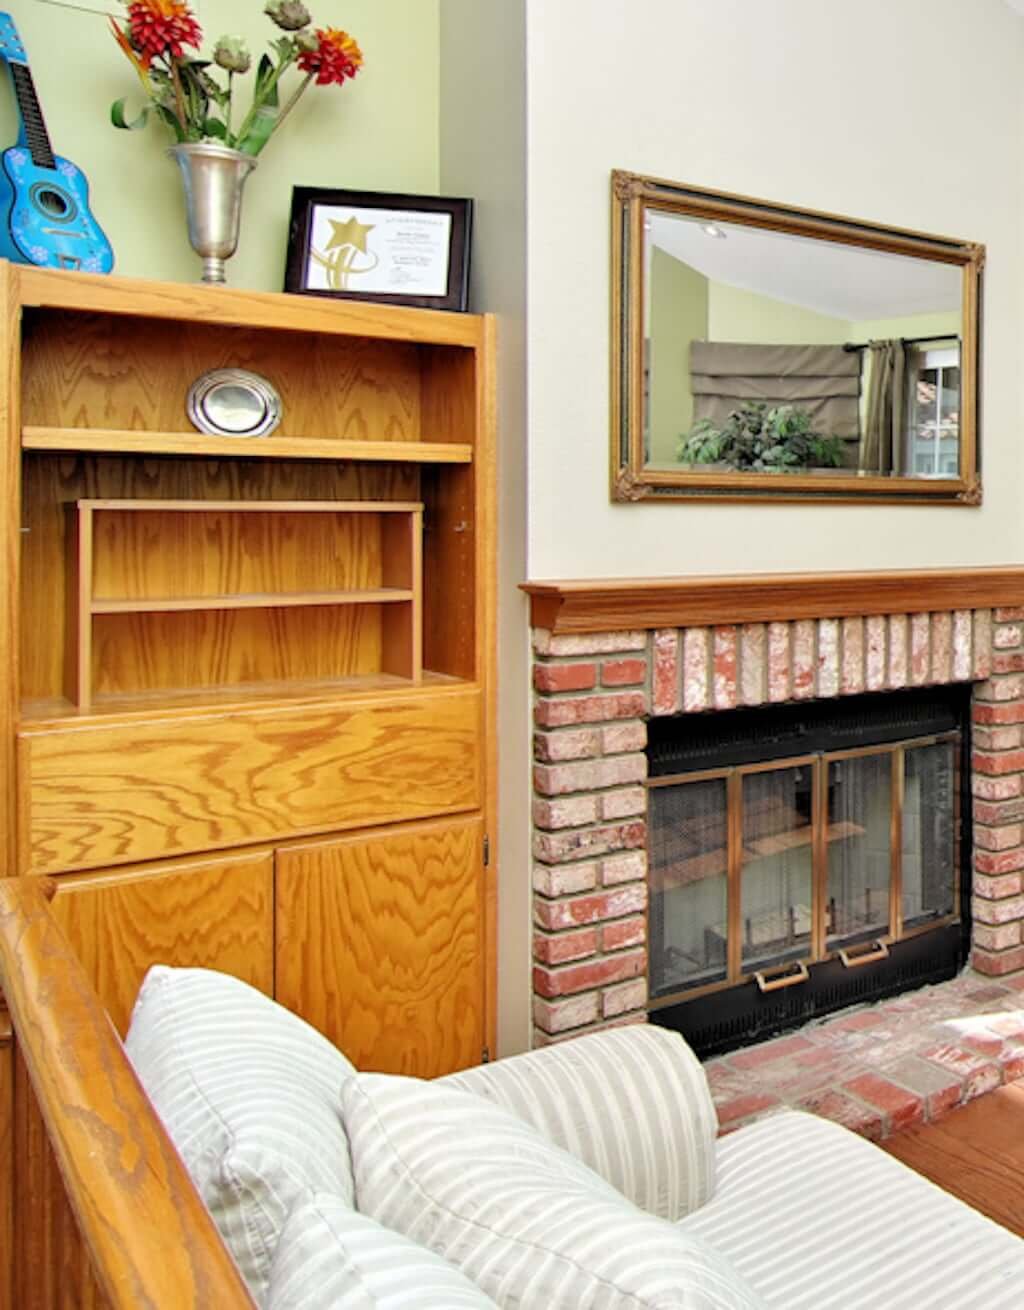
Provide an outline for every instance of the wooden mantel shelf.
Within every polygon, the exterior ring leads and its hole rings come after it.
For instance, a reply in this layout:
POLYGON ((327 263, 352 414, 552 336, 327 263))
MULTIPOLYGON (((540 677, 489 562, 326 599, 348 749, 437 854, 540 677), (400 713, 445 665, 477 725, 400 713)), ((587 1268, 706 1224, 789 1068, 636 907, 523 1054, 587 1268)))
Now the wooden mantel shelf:
POLYGON ((931 570, 693 576, 651 579, 643 578, 538 581, 521 584, 531 599, 531 625, 561 634, 713 625, 1015 606, 1024 606, 1024 567, 1002 567, 931 570))

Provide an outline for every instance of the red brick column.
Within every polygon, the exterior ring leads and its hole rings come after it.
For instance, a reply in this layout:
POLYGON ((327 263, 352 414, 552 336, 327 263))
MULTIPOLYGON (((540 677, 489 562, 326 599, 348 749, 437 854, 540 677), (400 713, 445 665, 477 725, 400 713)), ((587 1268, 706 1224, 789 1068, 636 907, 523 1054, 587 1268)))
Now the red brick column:
POLYGON ((992 615, 990 676, 974 688, 973 717, 974 872, 972 901, 973 929, 972 963, 980 972, 1000 976, 1024 967, 1024 735, 1024 608, 996 609, 992 615))
POLYGON ((542 1045, 565 1033, 646 1019, 646 789, 646 724, 651 671, 646 632, 628 632, 564 637, 536 630, 534 675, 534 1000, 535 1042, 542 1045))

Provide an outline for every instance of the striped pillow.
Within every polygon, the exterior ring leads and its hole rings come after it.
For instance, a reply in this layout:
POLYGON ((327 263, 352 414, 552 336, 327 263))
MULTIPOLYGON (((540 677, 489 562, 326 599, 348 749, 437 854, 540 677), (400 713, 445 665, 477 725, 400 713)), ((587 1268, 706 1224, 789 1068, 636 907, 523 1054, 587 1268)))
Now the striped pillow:
POLYGON ((680 1034, 649 1024, 596 1033, 448 1076, 442 1083, 478 1094, 521 1118, 582 1161, 644 1211, 674 1221, 701 1208, 714 1193, 717 1117, 702 1067, 680 1034))
POLYGON ((335 1196, 317 1195, 294 1209, 283 1231, 271 1272, 266 1310, 484 1310, 495 1305, 459 1271, 433 1253, 350 1209, 335 1196))
POLYGON ((466 1092, 406 1078, 363 1073, 347 1081, 341 1093, 350 1142, 359 1210, 452 1261, 500 1306, 539 1310, 759 1310, 760 1300, 712 1247, 687 1237, 675 1225, 642 1212, 586 1166, 514 1116, 466 1092))
POLYGON ((315 1191, 334 1193, 351 1203, 353 1188, 347 1141, 337 1105, 341 1087, 355 1070, 331 1043, 297 1017, 245 983, 214 971, 155 966, 147 974, 135 1005, 125 1046, 141 1081, 181 1155, 255 1298, 262 1299, 279 1235, 294 1204, 315 1191))

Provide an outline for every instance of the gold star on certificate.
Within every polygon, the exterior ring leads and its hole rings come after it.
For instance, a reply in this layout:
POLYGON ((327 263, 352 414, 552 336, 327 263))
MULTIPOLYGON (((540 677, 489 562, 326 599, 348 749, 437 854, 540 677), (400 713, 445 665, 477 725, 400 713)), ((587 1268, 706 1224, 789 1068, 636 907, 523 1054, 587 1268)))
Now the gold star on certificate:
POLYGON ((343 247, 349 245, 363 253, 367 253, 367 235, 375 225, 363 225, 353 216, 343 223, 335 220, 329 220, 334 230, 333 234, 326 246, 327 250, 343 247))

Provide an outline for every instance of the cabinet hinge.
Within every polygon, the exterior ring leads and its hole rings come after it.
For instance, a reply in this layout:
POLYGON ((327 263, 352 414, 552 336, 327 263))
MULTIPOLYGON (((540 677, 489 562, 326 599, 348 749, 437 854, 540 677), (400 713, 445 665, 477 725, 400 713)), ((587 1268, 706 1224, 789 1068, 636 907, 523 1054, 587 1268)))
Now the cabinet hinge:
POLYGON ((485 868, 490 866, 490 842, 489 835, 485 834, 483 838, 483 864, 485 868))
POLYGON ((481 1062, 485 1064, 490 1062, 490 1052, 488 1047, 484 1046, 482 1049, 481 1062))

